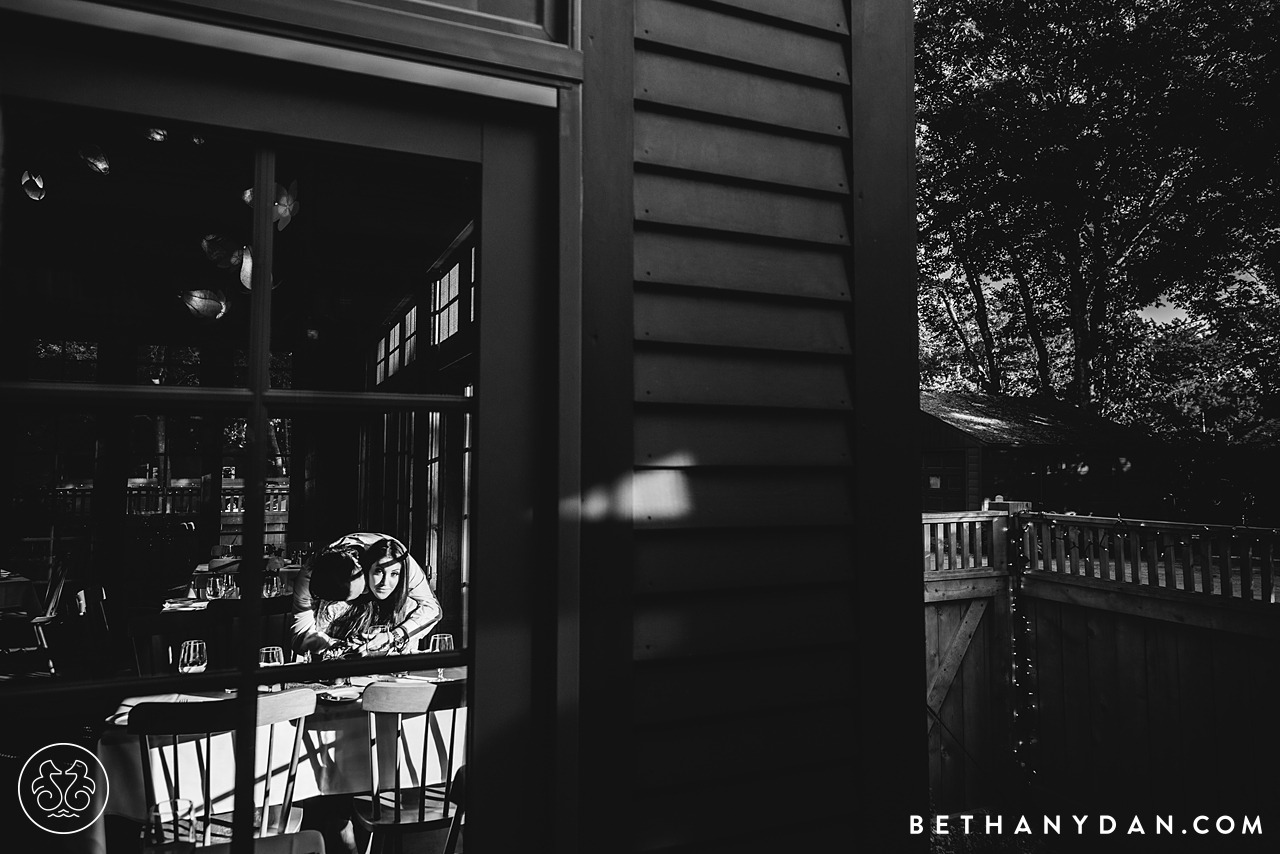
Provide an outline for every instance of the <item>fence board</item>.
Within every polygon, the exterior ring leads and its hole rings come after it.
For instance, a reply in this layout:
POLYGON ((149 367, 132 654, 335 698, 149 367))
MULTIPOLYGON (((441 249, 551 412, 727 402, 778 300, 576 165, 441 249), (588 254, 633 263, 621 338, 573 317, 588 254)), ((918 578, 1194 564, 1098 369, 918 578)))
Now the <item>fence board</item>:
POLYGON ((836 137, 849 137, 849 126, 843 93, 835 88, 828 89, 676 57, 638 51, 635 58, 635 97, 637 101, 656 103, 722 116, 836 137))
POLYGON ((653 293, 641 291, 636 293, 634 301, 634 325, 636 339, 645 341, 845 355, 850 352, 847 324, 843 308, 829 303, 805 304, 784 304, 712 296, 701 293, 653 293))
POLYGON ((847 193, 849 188, 848 172, 842 145, 642 110, 637 112, 634 137, 634 158, 638 163, 836 193, 847 193))
POLYGON ((1148 681, 1148 729, 1152 755, 1151 774, 1148 792, 1148 803, 1157 803, 1167 799, 1167 782, 1177 780, 1182 771, 1176 752, 1168 747, 1180 743, 1186 731, 1181 712, 1181 690, 1178 677, 1177 627, 1159 623, 1145 623, 1146 638, 1146 669, 1148 681))
POLYGON ((962 760, 964 771, 964 803, 982 803, 984 794, 990 793, 991 789, 986 776, 994 771, 992 752, 988 729, 993 709, 990 673, 988 666, 990 651, 988 641, 993 624, 994 610, 989 606, 980 625, 974 635, 958 676, 963 688, 962 709, 964 754, 962 760))
POLYGON ((655 352, 638 350, 634 356, 636 402, 728 405, 843 410, 852 409, 847 374, 843 363, 834 361, 765 358, 689 352, 655 352))
POLYGON ((1201 594, 1175 590, 1143 588, 1127 590, 1117 585, 1091 579, 1041 575, 1023 577, 1022 591, 1029 595, 1079 606, 1097 608, 1170 622, 1274 640, 1280 636, 1280 624, 1271 608, 1235 600, 1216 599, 1207 602, 1201 594))
POLYGON ((832 244, 845 246, 851 243, 844 201, 797 195, 752 187, 734 186, 674 176, 638 173, 634 182, 634 208, 636 221, 832 244))
POLYGON ((830 82, 848 83, 847 61, 840 42, 826 38, 667 0, 635 0, 635 34, 637 38, 720 58, 756 65, 830 82))
POLYGON ((1206 810, 1218 808, 1216 792, 1201 781, 1212 780, 1215 770, 1212 761, 1212 748, 1214 743, 1212 698, 1210 687, 1213 683, 1211 646, 1203 634, 1180 631, 1177 636, 1179 697, 1181 704, 1181 731, 1178 743, 1182 761, 1179 778, 1185 781, 1187 797, 1202 805, 1206 810))
POLYGON ((716 411, 675 412, 670 410, 645 409, 636 413, 634 439, 635 465, 697 466, 848 466, 851 460, 848 423, 844 415, 817 412, 796 414, 741 412, 731 415, 716 411))
POLYGON ((760 651, 749 655, 708 659, 649 661, 637 663, 634 672, 634 716, 638 724, 721 716, 823 703, 852 702, 856 695, 854 682, 855 658, 851 646, 808 650, 800 657, 789 651, 760 651), (785 676, 786 691, 755 691, 743 687, 785 676))
POLYGON ((1037 658, 1036 663, 1040 728, 1039 733, 1041 765, 1039 772, 1042 785, 1050 784, 1064 775, 1066 750, 1063 695, 1062 640, 1059 622, 1061 607, 1058 603, 1024 598, 1030 608, 1034 609, 1033 623, 1036 639, 1037 658))
POLYGON ((1144 626, 1138 619, 1125 615, 1115 615, 1115 634, 1117 685, 1114 732, 1117 749, 1117 801, 1148 808, 1158 806, 1149 800, 1151 751, 1148 722, 1150 711, 1148 696, 1146 634, 1144 626))
POLYGON ((1092 743, 1090 726, 1091 702, 1088 663, 1087 625, 1083 609, 1065 605, 1060 611, 1062 647, 1064 740, 1067 747, 1065 755, 1065 777, 1073 785, 1072 794, 1079 796, 1087 794, 1096 783, 1091 771, 1096 753, 1096 746, 1092 743))
MULTIPOLYGON (((927 698, 928 688, 933 682, 940 666, 945 639, 939 632, 939 621, 942 610, 947 606, 941 603, 933 604, 926 603, 924 610, 925 616, 925 652, 926 656, 925 681, 922 692, 927 698)), ((940 806, 937 800, 947 795, 942 790, 942 763, 943 729, 935 724, 933 716, 926 711, 927 736, 929 764, 928 771, 933 809, 950 809, 950 805, 940 806)))
POLYGON ((841 528, 827 530, 806 528, 798 530, 767 530, 659 531, 637 532, 634 539, 635 590, 646 593, 821 583, 829 584, 852 579, 853 555, 848 530, 841 528))
POLYGON ((849 275, 843 250, 795 246, 784 247, 745 240, 741 241, 709 235, 694 235, 638 230, 635 237, 634 268, 636 281, 656 282, 753 293, 761 293, 849 302, 849 275))
MULTIPOLYGON (((945 696, 935 706, 940 724, 933 727, 942 731, 941 746, 941 763, 939 785, 943 804, 952 798, 963 798, 964 760, 961 745, 964 734, 964 719, 963 715, 964 685, 952 678, 951 685, 945 696)), ((977 601, 946 605, 939 611, 939 637, 945 649, 949 651, 971 608, 976 607, 977 601)), ((945 653, 934 682, 945 677, 948 664, 945 653)))
POLYGON ((1248 683, 1261 668, 1256 660, 1256 650, 1234 638, 1220 635, 1212 638, 1211 653, 1212 682, 1208 687, 1213 699, 1213 741, 1220 747, 1215 753, 1216 788, 1224 808, 1238 811, 1251 801, 1258 790, 1253 782, 1255 751, 1243 749, 1251 740, 1247 734, 1249 728, 1248 683))
POLYGON ((1118 763, 1121 747, 1117 740, 1116 723, 1119 690, 1117 668, 1116 614, 1089 609, 1084 611, 1087 640, 1087 683, 1089 739, 1093 748, 1092 767, 1093 795, 1098 798, 1098 803, 1117 802, 1124 793, 1113 788, 1119 780, 1118 763))
POLYGON ((854 619, 850 594, 818 588, 801 587, 783 591, 775 589, 721 594, 715 597, 647 597, 635 604, 633 652, 636 661, 746 652, 771 649, 797 649, 852 643, 854 619))

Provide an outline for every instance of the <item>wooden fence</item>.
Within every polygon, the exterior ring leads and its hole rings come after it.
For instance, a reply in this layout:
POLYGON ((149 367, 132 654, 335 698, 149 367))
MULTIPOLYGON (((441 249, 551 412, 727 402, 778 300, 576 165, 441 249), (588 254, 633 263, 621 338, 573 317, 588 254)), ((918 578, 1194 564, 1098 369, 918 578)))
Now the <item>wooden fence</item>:
POLYGON ((1023 545, 1027 571, 1043 571, 1142 586, 1201 593, 1206 596, 1275 602, 1275 529, 1234 527, 1140 520, 1126 520, 1027 512, 1017 517, 1024 530, 1023 545))
POLYGON ((930 728, 930 785, 936 811, 944 812, 998 806, 1013 793, 1037 798, 1044 809, 1229 813, 1237 816, 1265 812, 1280 751, 1272 732, 1274 686, 1280 683, 1280 605, 1276 601, 1274 566, 1276 530, 1042 514, 959 513, 923 515, 927 700, 945 729, 942 737, 930 728), (1008 589, 1010 595, 1008 620, 993 621, 983 637, 978 602, 994 608, 1008 589), (1021 716, 1013 745, 992 740, 992 731, 1013 732, 1011 709, 1021 716), (1027 769, 1017 774, 1009 749, 1027 769), (970 767, 993 770, 976 776, 970 767))
POLYGON ((935 809, 947 812, 997 800, 1008 787, 1012 757, 1012 712, 1010 630, 1011 579, 1007 558, 1009 514, 1002 512, 924 513, 923 523, 926 660, 926 708, 930 786, 935 809))

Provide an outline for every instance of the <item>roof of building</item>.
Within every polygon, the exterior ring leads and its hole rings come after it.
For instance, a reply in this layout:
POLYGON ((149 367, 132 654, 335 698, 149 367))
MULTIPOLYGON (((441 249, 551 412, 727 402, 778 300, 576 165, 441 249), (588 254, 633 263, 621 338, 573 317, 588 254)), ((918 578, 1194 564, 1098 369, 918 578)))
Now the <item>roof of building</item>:
POLYGON ((1116 423, 1063 402, 975 393, 921 390, 920 395, 921 411, 989 446, 1043 446, 1110 447, 1153 443, 1153 439, 1140 430, 1116 423))

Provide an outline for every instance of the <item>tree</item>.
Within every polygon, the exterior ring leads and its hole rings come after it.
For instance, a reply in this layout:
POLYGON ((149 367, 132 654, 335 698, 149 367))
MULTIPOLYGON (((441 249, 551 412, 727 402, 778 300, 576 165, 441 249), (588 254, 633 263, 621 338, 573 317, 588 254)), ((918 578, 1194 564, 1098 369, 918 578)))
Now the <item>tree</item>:
POLYGON ((1280 263, 1280 178, 1277 40, 1280 12, 1271 0, 1071 0, 918 0, 916 25, 921 319, 922 342, 946 341, 954 353, 923 353, 926 382, 953 373, 988 391, 1038 392, 1099 409, 1117 408, 1128 388, 1108 379, 1104 371, 1145 336, 1135 313, 1161 296, 1198 313, 1223 341, 1232 336, 1230 304, 1242 283, 1271 300, 1280 263))

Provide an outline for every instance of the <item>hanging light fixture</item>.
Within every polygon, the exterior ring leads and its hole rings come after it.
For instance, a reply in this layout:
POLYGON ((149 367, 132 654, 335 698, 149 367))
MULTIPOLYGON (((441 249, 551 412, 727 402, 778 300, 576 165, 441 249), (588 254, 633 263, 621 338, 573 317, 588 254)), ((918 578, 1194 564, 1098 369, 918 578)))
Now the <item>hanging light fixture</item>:
POLYGON ((217 320, 223 317, 226 313, 228 305, 226 297, 220 290, 196 289, 178 295, 194 317, 210 320, 217 320))

